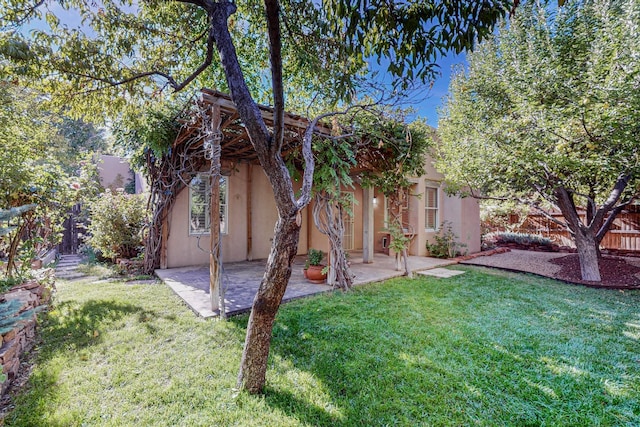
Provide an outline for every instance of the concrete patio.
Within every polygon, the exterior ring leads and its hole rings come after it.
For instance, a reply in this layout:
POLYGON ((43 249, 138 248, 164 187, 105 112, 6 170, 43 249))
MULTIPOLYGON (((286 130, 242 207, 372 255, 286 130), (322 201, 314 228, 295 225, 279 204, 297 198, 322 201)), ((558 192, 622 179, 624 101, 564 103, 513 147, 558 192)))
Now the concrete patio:
MULTIPOLYGON (((223 264, 222 283, 225 296, 225 313, 229 316, 250 311, 253 300, 264 272, 266 260, 259 260, 223 264)), ((209 266, 198 266, 156 270, 156 275, 176 293, 197 315, 207 318, 219 316, 219 312, 211 310, 209 291, 209 266)), ((395 277, 402 276, 403 272, 395 270, 395 258, 381 254, 375 254, 373 263, 364 265, 361 253, 353 252, 350 255, 352 273, 355 275, 354 284, 359 285, 386 280, 395 277)), ((296 258, 288 287, 284 296, 283 302, 333 290, 329 285, 310 284, 303 276, 303 268, 306 257, 302 256, 296 258)), ((455 261, 424 257, 409 256, 409 267, 415 272, 455 264, 455 261)))

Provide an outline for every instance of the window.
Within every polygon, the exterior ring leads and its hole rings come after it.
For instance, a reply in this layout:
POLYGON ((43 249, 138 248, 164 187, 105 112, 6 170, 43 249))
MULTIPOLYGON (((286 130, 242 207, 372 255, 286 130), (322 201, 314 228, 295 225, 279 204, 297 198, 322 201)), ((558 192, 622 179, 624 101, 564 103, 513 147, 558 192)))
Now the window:
POLYGON ((343 235, 343 249, 347 251, 354 249, 354 219, 355 201, 355 197, 354 192, 343 191, 341 194, 344 197, 346 208, 343 212, 343 224, 344 228, 343 235))
POLYGON ((425 190, 425 230, 437 230, 439 221, 438 208, 438 184, 434 182, 427 182, 425 190))
MULTIPOLYGON (((210 206, 209 202, 211 189, 209 175, 205 174, 198 174, 191 182, 189 188, 189 199, 190 203, 189 210, 189 235, 209 234, 210 230, 210 206)), ((220 191, 220 232, 224 234, 228 233, 228 197, 227 186, 228 178, 223 176, 220 179, 219 187, 220 191)))

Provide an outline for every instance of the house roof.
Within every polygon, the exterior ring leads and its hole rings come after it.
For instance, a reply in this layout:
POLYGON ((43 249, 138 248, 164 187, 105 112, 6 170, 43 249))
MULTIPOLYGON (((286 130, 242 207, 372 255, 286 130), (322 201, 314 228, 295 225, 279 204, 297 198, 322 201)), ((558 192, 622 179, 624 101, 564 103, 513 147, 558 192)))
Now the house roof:
MULTIPOLYGON (((250 141, 245 128, 239 117, 236 106, 229 95, 210 89, 201 89, 200 107, 219 105, 222 118, 220 128, 223 134, 221 159, 235 162, 258 163, 257 155, 250 141)), ((300 146, 305 131, 310 122, 307 118, 289 113, 285 113, 285 128, 282 155, 285 156, 290 152, 300 146)), ((188 141, 192 142, 194 147, 202 144, 204 137, 200 130, 202 123, 202 115, 195 112, 189 119, 184 121, 174 143, 174 147, 188 141)), ((266 106, 258 105, 267 128, 273 126, 273 108, 266 106)), ((331 129, 325 125, 319 124, 316 128, 316 133, 331 135, 331 129)))

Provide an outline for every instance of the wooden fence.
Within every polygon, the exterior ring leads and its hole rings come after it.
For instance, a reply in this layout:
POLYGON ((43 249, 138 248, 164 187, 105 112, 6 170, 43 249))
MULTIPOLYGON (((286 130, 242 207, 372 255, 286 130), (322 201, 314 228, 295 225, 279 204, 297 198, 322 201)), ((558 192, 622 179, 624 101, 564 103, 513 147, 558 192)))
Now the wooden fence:
POLYGON ((79 219, 81 211, 81 205, 77 203, 70 211, 66 220, 64 221, 63 226, 64 230, 61 242, 58 246, 58 251, 62 254, 74 254, 78 253, 79 245, 81 242, 81 231, 83 228, 80 220, 79 219))
MULTIPOLYGON (((602 240, 601 245, 602 248, 623 251, 636 252, 640 252, 640 207, 634 206, 628 210, 624 211, 617 216, 609 231, 602 240)), ((528 215, 516 231, 522 233, 539 234, 549 238, 559 245, 568 246, 575 246, 567 230, 549 219, 541 215, 528 215)), ((516 225, 520 223, 520 218, 516 215, 512 215, 510 219, 511 224, 516 225)), ((559 213, 553 215, 560 220, 563 219, 561 214, 559 213)))

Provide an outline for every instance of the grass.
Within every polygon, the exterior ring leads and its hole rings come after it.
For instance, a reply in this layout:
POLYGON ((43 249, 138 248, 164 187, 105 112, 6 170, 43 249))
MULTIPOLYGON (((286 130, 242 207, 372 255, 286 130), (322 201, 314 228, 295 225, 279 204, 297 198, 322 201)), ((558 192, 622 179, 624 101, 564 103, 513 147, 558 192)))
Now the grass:
POLYGON ((102 279, 117 278, 121 276, 114 264, 107 263, 91 262, 84 262, 79 264, 76 268, 78 272, 82 273, 87 276, 93 277, 98 279, 102 279))
POLYGON ((215 425, 306 426, 458 425, 571 426, 632 426, 640 423, 640 293, 587 289, 537 277, 465 267, 466 274, 449 279, 400 279, 361 288, 347 294, 336 293, 298 301, 282 306, 275 326, 265 395, 249 396, 234 389, 247 320, 245 315, 226 322, 197 320, 164 285, 58 283, 57 304, 44 321, 36 365, 27 389, 15 399, 16 409, 5 418, 5 425, 40 426, 211 426, 215 425))

